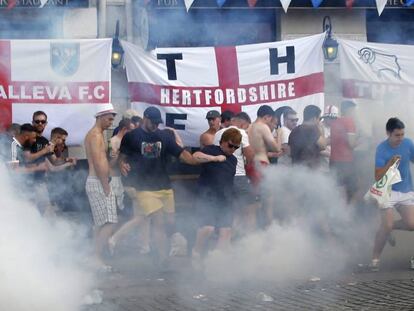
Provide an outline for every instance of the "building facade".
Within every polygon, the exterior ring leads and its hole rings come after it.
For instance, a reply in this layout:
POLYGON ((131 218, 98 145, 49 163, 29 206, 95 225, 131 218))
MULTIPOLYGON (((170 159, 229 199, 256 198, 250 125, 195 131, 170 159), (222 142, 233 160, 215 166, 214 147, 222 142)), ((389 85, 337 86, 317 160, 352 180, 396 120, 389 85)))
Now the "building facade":
MULTIPOLYGON (((49 0, 42 4, 42 0, 0 0, 0 39, 93 38, 114 36, 116 22, 120 20, 120 37, 149 49, 156 47, 238 45, 290 39, 322 32, 322 21, 325 16, 331 16, 333 37, 376 42, 406 44, 414 44, 414 9, 405 6, 405 0, 389 0, 381 16, 378 15, 374 0, 355 0, 352 8, 347 8, 344 0, 324 0, 319 8, 313 8, 310 0, 293 0, 286 14, 278 0, 258 0, 255 7, 249 7, 246 0, 227 0, 222 8, 218 8, 215 0, 195 0, 192 7, 187 13, 183 0, 49 0)), ((338 60, 325 63, 325 85, 326 103, 337 104, 341 101, 341 88, 338 74, 340 65, 338 60)), ((121 68, 112 71, 112 101, 120 113, 128 108, 129 102, 125 70, 121 68)))

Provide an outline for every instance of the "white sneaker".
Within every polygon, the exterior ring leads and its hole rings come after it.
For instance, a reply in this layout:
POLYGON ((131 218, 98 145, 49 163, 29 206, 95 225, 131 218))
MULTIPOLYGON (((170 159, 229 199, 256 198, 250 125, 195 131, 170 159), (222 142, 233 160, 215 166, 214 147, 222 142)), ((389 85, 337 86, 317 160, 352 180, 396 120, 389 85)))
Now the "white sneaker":
POLYGON ((368 267, 372 272, 376 272, 379 271, 380 264, 380 260, 378 259, 372 259, 370 265, 369 263, 368 267))
POLYGON ((187 241, 184 236, 180 233, 176 232, 171 236, 170 249, 169 256, 179 257, 183 257, 187 256, 187 241))

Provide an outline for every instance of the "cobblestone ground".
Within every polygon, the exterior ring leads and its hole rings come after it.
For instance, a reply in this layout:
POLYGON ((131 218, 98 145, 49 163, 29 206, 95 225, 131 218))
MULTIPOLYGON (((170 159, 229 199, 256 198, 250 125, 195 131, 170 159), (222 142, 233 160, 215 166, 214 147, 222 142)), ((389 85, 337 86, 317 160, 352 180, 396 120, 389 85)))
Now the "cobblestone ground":
MULTIPOLYGON (((99 303, 82 307, 82 311, 135 311, 139 310, 150 311, 179 311, 192 310, 199 311, 222 310, 230 311, 243 310, 391 310, 414 310, 414 270, 408 270, 408 259, 414 252, 412 245, 412 232, 397 236, 398 244, 396 248, 385 248, 385 264, 378 273, 356 271, 357 261, 335 275, 319 275, 321 280, 311 281, 309 276, 287 282, 259 282, 245 281, 235 285, 222 284, 206 280, 203 276, 195 275, 188 258, 173 258, 169 269, 161 273, 157 270, 151 257, 138 255, 137 249, 130 249, 130 246, 136 243, 135 237, 121 245, 111 262, 116 272, 97 275, 96 289, 101 290, 103 300, 99 303)), ((77 214, 70 219, 79 222, 77 214)), ((369 257, 368 248, 361 251, 369 257)), ((356 261, 366 260, 360 256, 356 261)))
POLYGON ((189 266, 189 259, 177 259, 177 263, 181 268, 172 268, 169 272, 157 273, 154 269, 149 259, 141 260, 135 259, 134 265, 126 266, 133 258, 124 258, 113 265, 118 268, 117 272, 99 276, 98 286, 103 292, 103 302, 83 308, 87 311, 178 310, 207 310, 330 310, 414 310, 414 272, 402 268, 394 267, 378 273, 345 273, 326 280, 313 281, 304 279, 282 284, 275 282, 245 282, 235 285, 221 284, 209 281, 200 276, 196 277, 189 266))

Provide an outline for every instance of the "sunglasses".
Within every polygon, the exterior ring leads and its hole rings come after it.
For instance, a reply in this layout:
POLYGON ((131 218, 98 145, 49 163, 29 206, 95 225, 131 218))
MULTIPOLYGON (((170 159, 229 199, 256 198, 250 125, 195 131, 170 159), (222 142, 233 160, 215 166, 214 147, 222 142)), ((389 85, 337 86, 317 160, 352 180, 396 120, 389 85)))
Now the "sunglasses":
POLYGON ((45 120, 34 120, 34 123, 39 124, 45 124, 48 122, 45 120))
POLYGON ((298 122, 299 120, 299 118, 291 118, 287 120, 294 122, 298 122))
POLYGON ((236 150, 241 146, 237 145, 231 144, 229 141, 228 144, 229 148, 231 148, 235 150, 236 150))

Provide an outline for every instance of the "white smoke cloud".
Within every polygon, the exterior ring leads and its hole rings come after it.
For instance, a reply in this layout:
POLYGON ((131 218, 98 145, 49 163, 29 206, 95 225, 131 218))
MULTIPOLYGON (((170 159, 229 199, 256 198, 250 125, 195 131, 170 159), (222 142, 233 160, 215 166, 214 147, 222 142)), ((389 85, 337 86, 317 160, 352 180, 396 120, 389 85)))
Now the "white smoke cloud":
POLYGON ((1 260, 0 271, 0 310, 21 311, 42 311, 46 310, 63 311, 77 311, 84 295, 89 291, 92 284, 92 277, 79 267, 79 260, 86 254, 81 250, 85 248, 83 236, 86 230, 77 225, 60 220, 49 220, 41 216, 35 206, 24 200, 24 195, 17 183, 13 188, 11 180, 7 177, 8 172, 4 166, 0 164, 0 218, 2 222, 0 229, 0 256, 1 260))
POLYGON ((235 242, 229 251, 212 251, 205 260, 206 275, 208 279, 228 283, 236 283, 246 280, 254 281, 260 280, 282 282, 295 279, 308 279, 314 275, 325 276, 333 275, 341 271, 350 260, 350 254, 356 254, 350 250, 370 241, 370 234, 362 234, 361 231, 371 230, 366 227, 358 228, 352 224, 351 211, 333 178, 325 174, 315 172, 303 167, 277 167, 266 168, 266 176, 264 194, 273 194, 274 202, 274 209, 282 220, 280 225, 276 222, 264 231, 257 231, 235 242))

